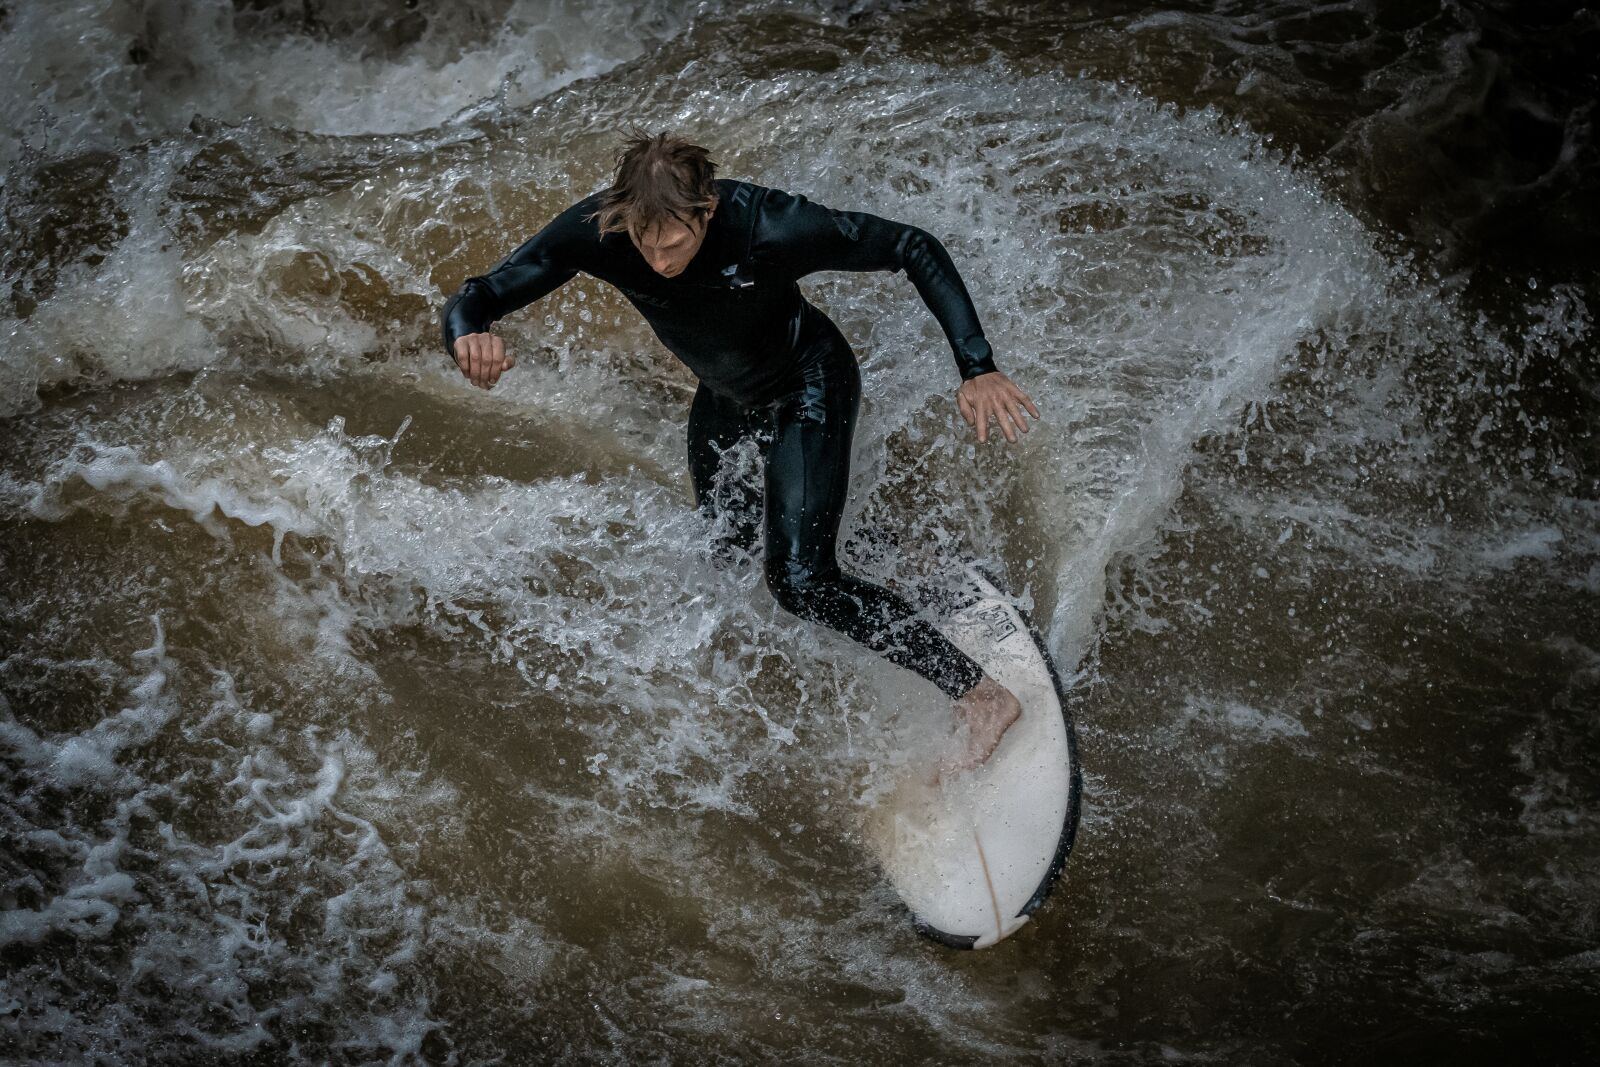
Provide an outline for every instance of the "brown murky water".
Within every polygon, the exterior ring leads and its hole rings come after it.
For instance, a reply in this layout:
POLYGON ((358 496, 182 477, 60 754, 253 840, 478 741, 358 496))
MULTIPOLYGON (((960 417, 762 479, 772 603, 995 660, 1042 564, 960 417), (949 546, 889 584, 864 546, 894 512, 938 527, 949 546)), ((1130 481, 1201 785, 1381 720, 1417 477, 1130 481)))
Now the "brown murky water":
POLYGON ((1552 5, 748 4, 133 4, 114 1, 0 10, 7 94, 0 502, 0 1058, 23 1063, 1006 1061, 1306 1063, 1590 1061, 1600 980, 1600 716, 1600 497, 1595 456, 1593 14, 1552 5), (680 454, 690 380, 613 291, 580 279, 500 327, 524 361, 492 394, 468 388, 439 351, 435 313, 444 296, 606 177, 627 122, 680 129, 714 148, 724 172, 923 225, 947 241, 1005 367, 1039 401, 1047 420, 1016 449, 977 449, 954 422, 954 373, 933 321, 898 275, 820 275, 805 284, 862 353, 866 390, 847 530, 853 567, 889 579, 940 547, 977 552, 1028 598, 1070 685, 1086 773, 1084 824, 1061 886, 1033 924, 992 951, 958 955, 916 938, 861 837, 862 819, 906 752, 944 725, 934 689, 777 610, 751 567, 713 567, 680 454))

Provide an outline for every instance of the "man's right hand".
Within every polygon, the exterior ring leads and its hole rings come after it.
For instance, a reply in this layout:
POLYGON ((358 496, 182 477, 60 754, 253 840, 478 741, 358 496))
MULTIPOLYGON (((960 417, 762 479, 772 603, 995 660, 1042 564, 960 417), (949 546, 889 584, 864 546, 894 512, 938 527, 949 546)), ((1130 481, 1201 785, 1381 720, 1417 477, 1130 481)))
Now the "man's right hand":
POLYGON ((502 338, 487 332, 461 335, 454 342, 455 361, 462 372, 474 385, 484 389, 492 388, 504 372, 515 366, 515 360, 507 352, 502 338))

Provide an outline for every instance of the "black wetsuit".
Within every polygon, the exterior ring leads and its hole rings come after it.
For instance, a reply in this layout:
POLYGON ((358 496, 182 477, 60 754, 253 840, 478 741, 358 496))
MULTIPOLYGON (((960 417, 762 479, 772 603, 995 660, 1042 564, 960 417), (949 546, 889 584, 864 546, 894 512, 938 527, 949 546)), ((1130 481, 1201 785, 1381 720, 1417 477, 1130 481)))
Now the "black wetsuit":
MULTIPOLYGON (((748 435, 764 442, 765 575, 774 597, 788 611, 842 632, 960 697, 981 679, 982 670, 892 592, 842 572, 835 559, 836 538, 847 490, 851 441, 861 392, 855 353, 833 322, 801 295, 796 279, 821 270, 905 271, 944 330, 964 380, 996 369, 972 302, 945 248, 928 232, 866 213, 835 211, 781 190, 733 180, 717 180, 719 200, 699 249, 684 271, 668 279, 651 268, 626 233, 598 234, 599 192, 568 208, 486 275, 469 278, 443 310, 444 345, 453 357, 456 337, 486 330, 496 320, 544 296, 582 271, 621 289, 667 347, 701 380, 689 416, 689 460, 698 506, 715 508, 713 485, 723 452, 748 435)), ((756 523, 748 516, 737 523, 746 544, 753 542, 756 523)))

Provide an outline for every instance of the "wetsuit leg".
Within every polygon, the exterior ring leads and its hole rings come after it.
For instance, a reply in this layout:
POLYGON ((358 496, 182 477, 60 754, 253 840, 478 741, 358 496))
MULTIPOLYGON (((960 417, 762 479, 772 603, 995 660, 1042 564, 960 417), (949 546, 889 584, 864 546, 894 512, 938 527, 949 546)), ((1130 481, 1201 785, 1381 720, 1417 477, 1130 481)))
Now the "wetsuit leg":
POLYGON ((860 375, 853 352, 836 344, 824 357, 811 361, 803 386, 774 405, 773 435, 766 454, 765 491, 766 581, 777 602, 796 616, 831 627, 933 682, 952 697, 961 697, 982 679, 983 670, 893 592, 842 572, 836 560, 837 536, 847 492, 851 443, 860 397, 860 375))
POLYGON ((760 534, 761 503, 759 491, 753 482, 732 477, 732 472, 723 473, 722 462, 724 453, 745 438, 771 431, 766 412, 747 409, 701 385, 694 396, 688 420, 688 457, 696 504, 717 523, 719 548, 725 559, 731 546, 748 553, 752 551, 760 534))

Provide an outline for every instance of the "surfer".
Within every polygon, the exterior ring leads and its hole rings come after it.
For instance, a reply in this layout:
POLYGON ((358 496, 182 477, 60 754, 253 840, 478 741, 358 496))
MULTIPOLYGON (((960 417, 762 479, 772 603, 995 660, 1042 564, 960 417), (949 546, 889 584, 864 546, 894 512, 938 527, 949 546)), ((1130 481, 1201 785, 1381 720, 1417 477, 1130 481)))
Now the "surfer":
POLYGON ((1013 444, 1039 414, 1029 397, 997 369, 969 295, 944 246, 927 231, 865 213, 833 210, 778 189, 717 177, 706 149, 666 133, 627 140, 612 185, 569 207, 488 273, 467 279, 442 310, 444 348, 475 386, 490 389, 516 362, 490 324, 551 292, 581 271, 619 288, 663 342, 700 380, 688 417, 688 460, 697 506, 732 519, 731 544, 753 547, 764 501, 765 581, 778 604, 798 617, 828 626, 933 682, 951 697, 966 738, 953 770, 986 761, 1021 710, 1019 702, 895 593, 842 571, 834 552, 848 484, 851 441, 861 396, 856 355, 833 321, 803 297, 795 281, 818 270, 906 271, 951 344, 961 380, 957 407, 981 443, 988 441, 991 422, 1013 444), (763 443, 764 499, 721 500, 715 490, 722 454, 747 436, 763 443))

